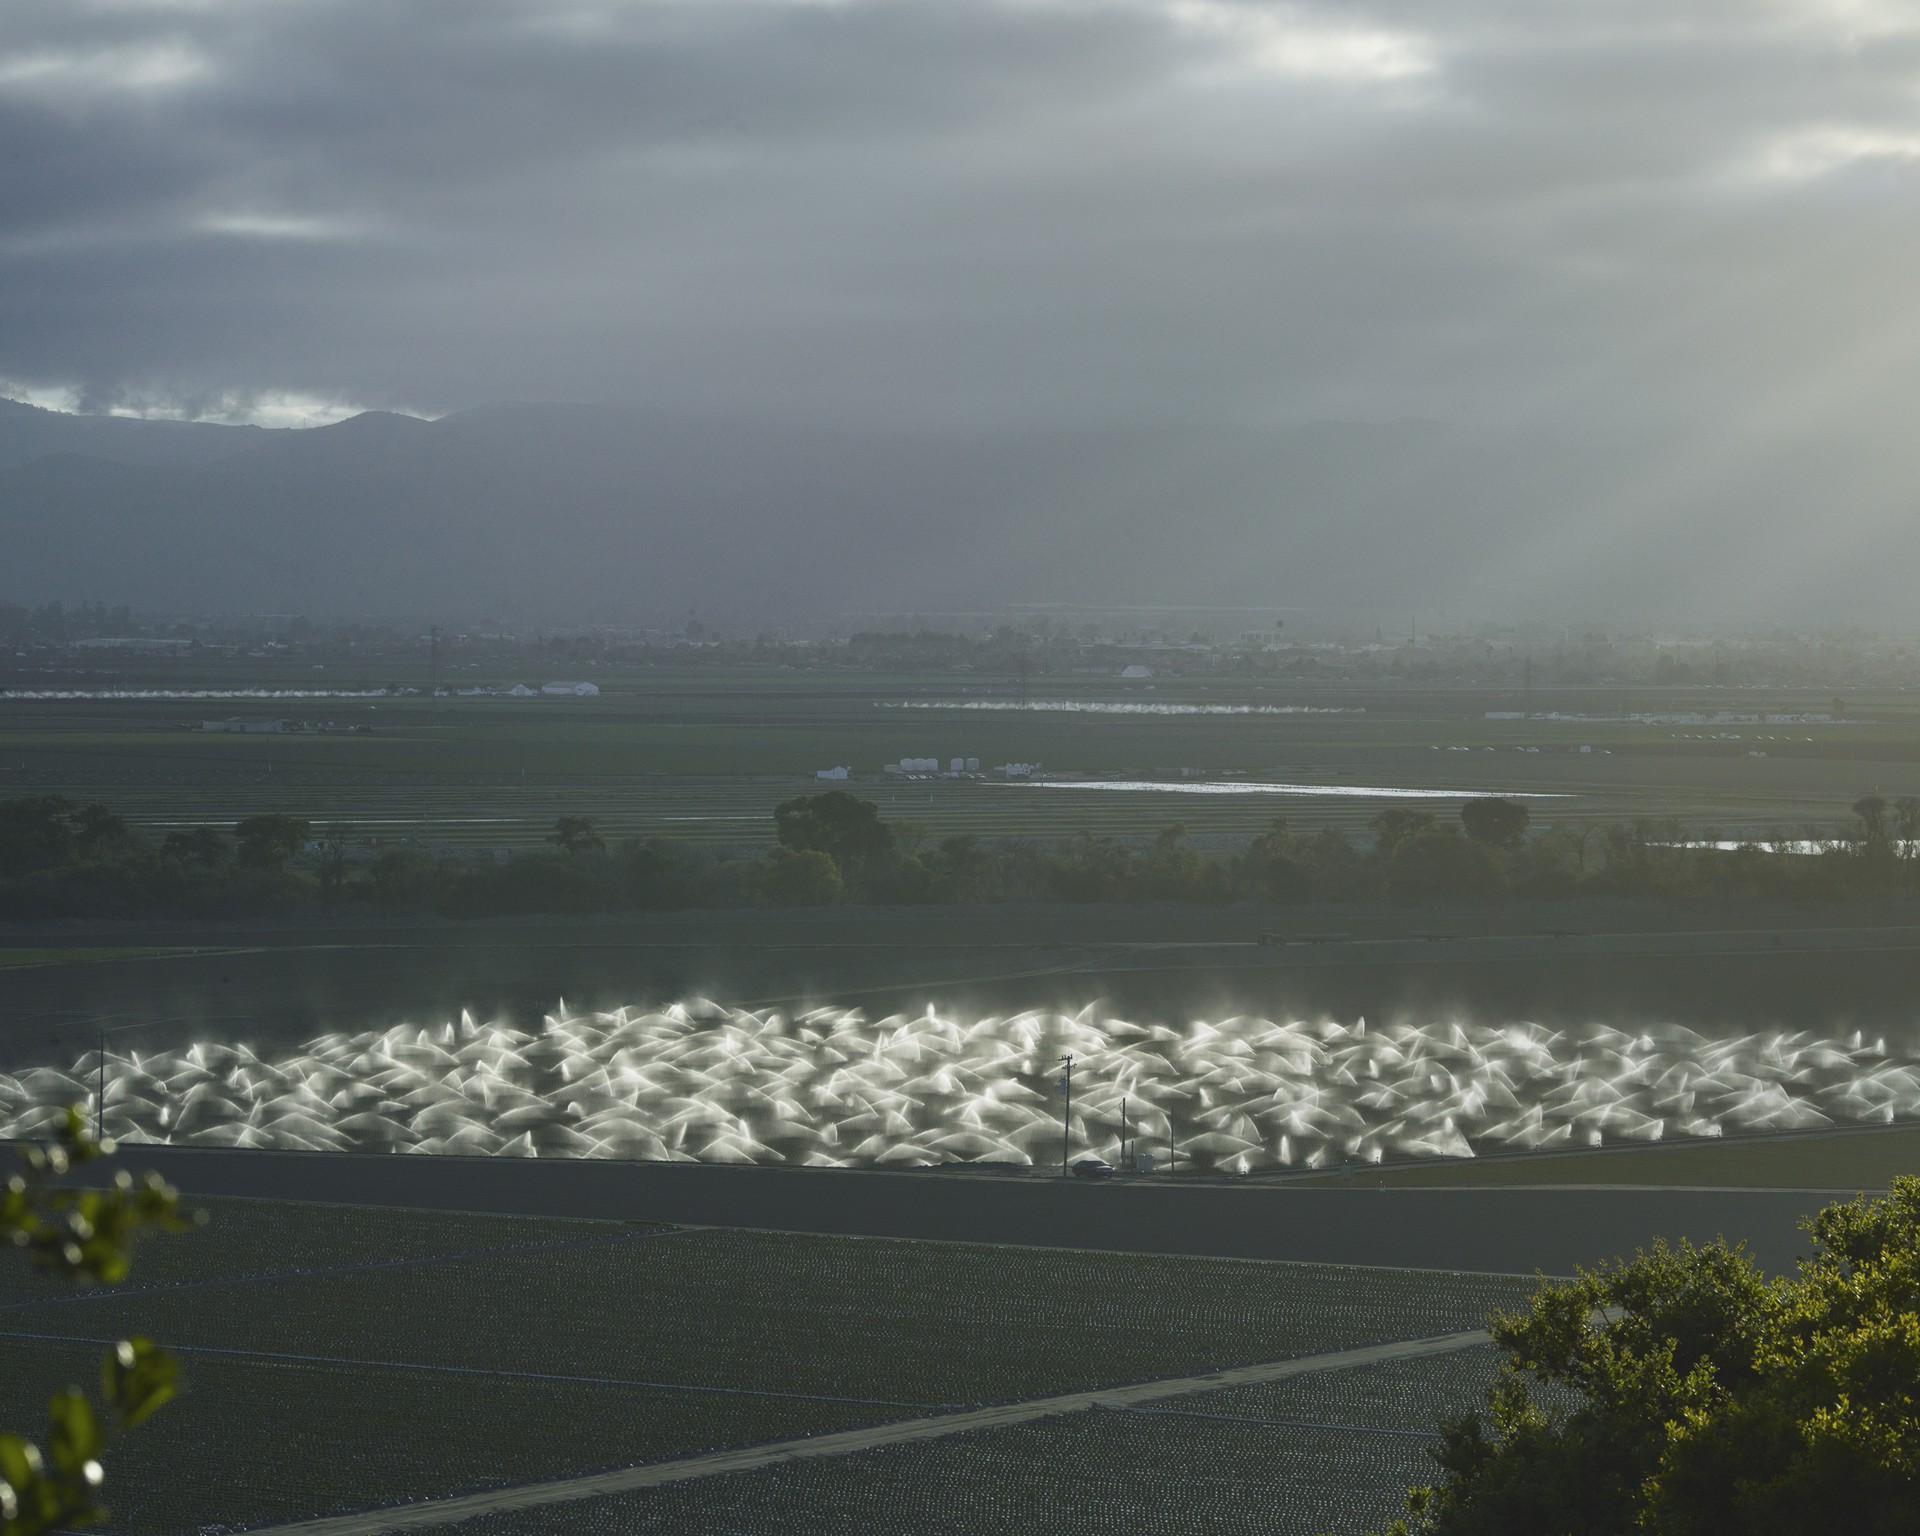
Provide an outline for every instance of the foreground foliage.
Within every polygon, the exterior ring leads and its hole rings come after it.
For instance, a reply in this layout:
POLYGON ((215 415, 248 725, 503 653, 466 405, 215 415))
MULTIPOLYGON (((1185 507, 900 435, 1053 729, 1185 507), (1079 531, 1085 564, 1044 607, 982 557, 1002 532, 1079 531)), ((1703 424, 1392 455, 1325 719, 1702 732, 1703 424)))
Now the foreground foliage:
POLYGON ((1898 1178, 1888 1198, 1829 1206, 1807 1225, 1817 1247, 1794 1278, 1769 1280, 1725 1244, 1665 1248, 1541 1293, 1526 1312, 1502 1315, 1493 1330, 1511 1368, 1491 1393, 1488 1411, 1450 1421, 1436 1456, 1447 1477, 1409 1496, 1409 1519, 1392 1529, 1421 1536, 1604 1536, 1632 1532, 1672 1536, 1784 1536, 1829 1531, 1876 1536, 1920 1530, 1920 1178, 1898 1178), (1542 1407, 1542 1386, 1577 1394, 1571 1410, 1542 1407))
MULTIPOLYGON (((77 1166, 114 1151, 112 1142, 94 1142, 77 1107, 70 1110, 53 1143, 21 1147, 22 1168, 0 1191, 0 1238, 25 1251, 39 1270, 76 1284, 114 1284, 127 1276, 131 1241, 144 1230, 182 1231, 193 1223, 181 1210, 177 1193, 154 1174, 139 1182, 122 1170, 107 1189, 79 1189, 55 1183, 77 1166)), ((78 1386, 55 1392, 50 1402, 44 1448, 22 1436, 0 1433, 0 1536, 24 1536, 91 1523, 105 1515, 95 1496, 105 1477, 99 1461, 110 1428, 124 1430, 136 1426, 175 1395, 178 1371, 172 1358, 149 1339, 136 1336, 119 1340, 102 1358, 100 1382, 105 1418, 78 1386)))

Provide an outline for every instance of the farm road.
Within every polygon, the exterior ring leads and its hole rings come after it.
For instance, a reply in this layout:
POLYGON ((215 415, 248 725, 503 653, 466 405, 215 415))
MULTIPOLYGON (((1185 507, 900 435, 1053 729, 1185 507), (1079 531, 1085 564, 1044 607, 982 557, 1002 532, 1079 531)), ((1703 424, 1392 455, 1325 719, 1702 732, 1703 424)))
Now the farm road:
POLYGON ((784 1168, 635 1162, 301 1152, 133 1144, 123 1154, 129 1168, 155 1168, 190 1194, 488 1213, 651 1221, 718 1227, 1406 1268, 1557 1275, 1647 1246, 1655 1237, 1745 1240, 1759 1264, 1781 1272, 1808 1246, 1797 1225, 1834 1197, 1824 1191, 1584 1188, 1306 1188, 1278 1182, 1144 1179, 1093 1183, 1042 1175, 784 1168))
POLYGON ((782 1462, 846 1454, 879 1446, 939 1438, 969 1431, 999 1429, 1045 1417, 1104 1408, 1124 1409, 1179 1396, 1281 1380, 1289 1377, 1450 1353, 1488 1342, 1488 1333, 1477 1330, 1288 1359, 1181 1378, 1169 1378, 1122 1387, 1070 1393, 784 1441, 598 1473, 259 1529, 254 1536, 378 1536, 382 1533, 442 1526, 489 1514, 638 1490, 711 1475, 756 1470, 782 1462))

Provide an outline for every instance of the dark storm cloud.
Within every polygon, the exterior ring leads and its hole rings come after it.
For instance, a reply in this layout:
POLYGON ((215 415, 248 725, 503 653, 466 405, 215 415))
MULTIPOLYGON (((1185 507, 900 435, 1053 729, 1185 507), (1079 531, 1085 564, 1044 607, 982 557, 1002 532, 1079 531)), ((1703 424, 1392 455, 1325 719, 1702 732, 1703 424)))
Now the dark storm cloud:
MULTIPOLYGON (((1866 547, 1908 517, 1905 404, 1920 381, 1913 265, 1920 172, 1920 14, 1897 0, 1588 0, 1382 0, 1367 5, 1246 0, 282 0, 12 0, 0 26, 0 378, 38 397, 271 416, 308 400, 441 411, 495 398, 583 398, 844 424, 1052 425, 1425 417, 1523 440, 1569 463, 1531 532, 1488 553, 1489 584, 1522 585, 1562 562, 1623 573, 1683 515, 1697 546, 1738 535, 1769 454, 1845 465, 1842 523, 1866 547)), ((1782 583, 1811 532, 1782 506, 1765 513, 1782 583)))
POLYGON ((1747 283, 1765 331, 1794 329, 1767 291, 1866 233, 1861 223, 1908 220, 1920 37, 1866 8, 1835 6, 1270 5, 1222 0, 549 3, 545 0, 293 0, 135 5, 25 0, 7 8, 0 79, 0 244, 6 311, 0 376, 144 398, 280 391, 447 408, 486 395, 560 394, 774 405, 798 392, 858 412, 918 391, 932 410, 1042 409, 1072 416, 1311 409, 1385 414, 1516 397, 1632 363, 1632 342, 1747 283))

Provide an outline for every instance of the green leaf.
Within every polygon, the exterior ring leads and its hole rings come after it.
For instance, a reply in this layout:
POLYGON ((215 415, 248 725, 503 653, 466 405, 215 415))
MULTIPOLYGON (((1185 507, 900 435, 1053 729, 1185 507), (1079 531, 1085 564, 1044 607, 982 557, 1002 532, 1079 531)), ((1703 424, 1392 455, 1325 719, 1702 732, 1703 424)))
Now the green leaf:
POLYGON ((37 1448, 21 1437, 9 1434, 0 1435, 0 1476, 13 1489, 24 1489, 38 1476, 40 1459, 37 1448))
POLYGON ((122 1426, 132 1428, 176 1395, 179 1376, 176 1360, 149 1338, 136 1337, 119 1342, 103 1359, 102 1378, 104 1394, 122 1426))
POLYGON ((85 1476, 88 1464, 96 1458, 102 1446, 102 1435, 98 1421, 88 1400, 77 1388, 55 1394, 49 1406, 48 1452, 56 1468, 69 1478, 85 1476))

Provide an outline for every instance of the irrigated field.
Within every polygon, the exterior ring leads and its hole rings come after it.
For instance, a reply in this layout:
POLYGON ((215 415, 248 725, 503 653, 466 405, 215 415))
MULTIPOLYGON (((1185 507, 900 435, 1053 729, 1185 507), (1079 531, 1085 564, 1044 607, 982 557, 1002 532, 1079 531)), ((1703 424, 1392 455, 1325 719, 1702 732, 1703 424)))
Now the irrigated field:
MULTIPOLYGON (((0 1423, 31 1424, 51 1386, 90 1376, 102 1342, 139 1330, 178 1349, 192 1390, 112 1453, 113 1530, 157 1533, 288 1520, 1018 1399, 1477 1327, 1489 1309, 1522 1302, 1534 1282, 1511 1278, 1099 1254, 223 1202, 205 1231, 148 1245, 132 1288, 74 1296, 9 1276, 0 1306, 0 1423)), ((1373 1467, 1372 1503, 1396 1497, 1403 1470, 1398 1460, 1373 1467)), ((1353 1477, 1324 1489, 1320 1519, 1337 1517, 1353 1477)))

